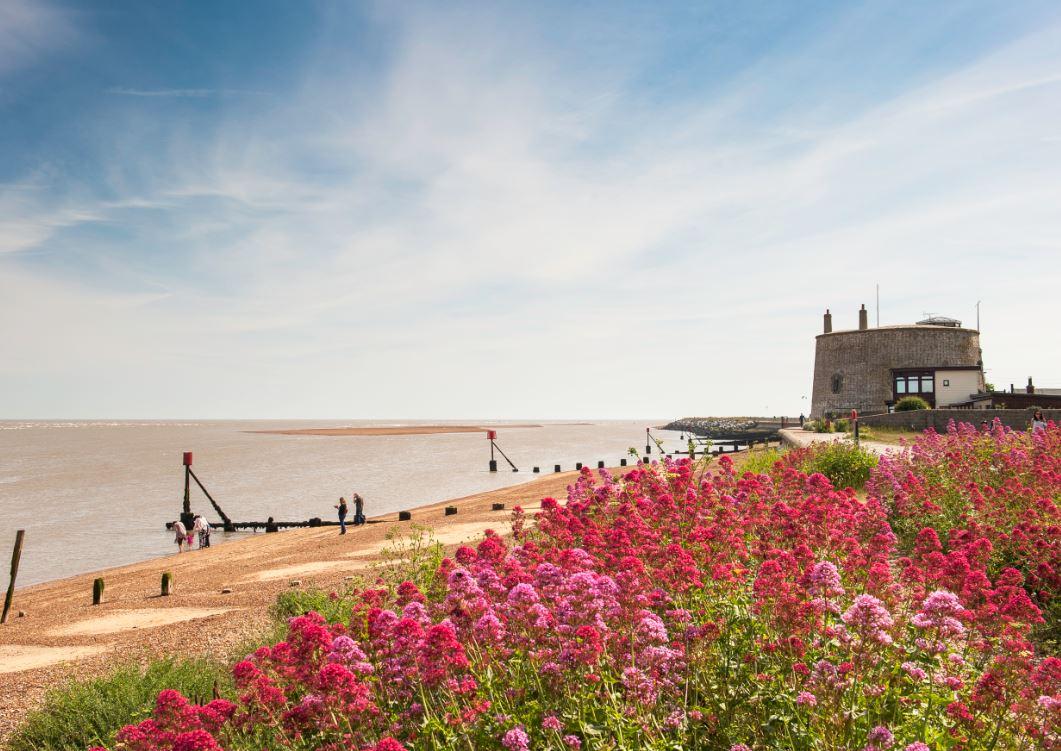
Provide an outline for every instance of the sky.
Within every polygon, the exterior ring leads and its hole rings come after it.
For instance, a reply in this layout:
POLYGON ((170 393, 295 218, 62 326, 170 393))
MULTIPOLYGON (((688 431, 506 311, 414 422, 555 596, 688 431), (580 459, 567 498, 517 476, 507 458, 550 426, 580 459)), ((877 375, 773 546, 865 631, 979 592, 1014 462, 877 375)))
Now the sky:
POLYGON ((1050 1, 830 2, 323 2, 185 3, 0 0, 0 418, 620 418, 799 413, 809 408, 815 338, 830 307, 836 329, 855 328, 860 303, 882 324, 912 323, 930 312, 975 325, 978 300, 988 381, 1061 387, 1058 295, 1061 291, 1061 5, 1050 1))

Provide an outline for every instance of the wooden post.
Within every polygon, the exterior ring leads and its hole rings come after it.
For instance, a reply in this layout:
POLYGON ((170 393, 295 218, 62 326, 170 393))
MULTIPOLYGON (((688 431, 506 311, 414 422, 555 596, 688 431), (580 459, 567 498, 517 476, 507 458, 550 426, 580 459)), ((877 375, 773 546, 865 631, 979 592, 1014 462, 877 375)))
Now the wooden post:
POLYGON ((93 599, 92 603, 94 606, 101 604, 104 592, 104 578, 95 578, 93 584, 93 599))
POLYGON ((6 595, 2 613, 0 616, 0 624, 6 624, 13 599, 14 590, 25 534, 25 530, 17 530, 15 544, 13 552, 10 573, 10 580, 6 595))
POLYGON ((169 596, 172 592, 172 584, 173 578, 171 572, 163 572, 161 579, 161 596, 169 596))

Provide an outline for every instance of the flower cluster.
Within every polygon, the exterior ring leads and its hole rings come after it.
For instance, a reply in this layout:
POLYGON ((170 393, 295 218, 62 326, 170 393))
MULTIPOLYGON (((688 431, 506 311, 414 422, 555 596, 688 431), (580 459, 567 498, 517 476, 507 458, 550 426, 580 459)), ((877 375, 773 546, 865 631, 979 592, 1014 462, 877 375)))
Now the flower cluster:
POLYGON ((315 612, 290 620, 286 640, 258 650, 233 668, 238 700, 197 707, 165 691, 152 719, 120 731, 117 746, 128 751, 301 748, 353 751, 444 748, 539 749, 908 749, 1020 749, 1061 744, 1061 659, 1038 654, 1035 640, 1057 566, 1060 430, 1021 437, 997 427, 990 435, 959 427, 946 436, 928 435, 902 457, 881 462, 865 498, 781 461, 770 475, 738 474, 727 456, 714 471, 688 460, 640 465, 620 477, 584 469, 563 503, 547 497, 533 525, 517 509, 511 540, 490 532, 474 547, 460 547, 429 576, 351 593, 349 621, 329 624, 315 612))

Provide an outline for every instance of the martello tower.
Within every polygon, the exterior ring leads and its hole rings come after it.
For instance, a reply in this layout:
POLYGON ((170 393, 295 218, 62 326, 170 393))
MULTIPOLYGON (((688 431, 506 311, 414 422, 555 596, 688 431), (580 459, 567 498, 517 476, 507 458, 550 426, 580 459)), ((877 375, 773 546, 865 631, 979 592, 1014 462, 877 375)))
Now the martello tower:
POLYGON ((852 408, 867 414, 886 412, 902 397, 912 395, 922 397, 934 408, 967 401, 971 395, 984 391, 983 366, 978 331, 961 327, 961 321, 943 317, 932 317, 914 324, 869 328, 868 313, 863 305, 858 312, 858 329, 833 331, 832 313, 828 310, 824 313, 823 332, 817 336, 811 410, 812 417, 847 415, 852 408))

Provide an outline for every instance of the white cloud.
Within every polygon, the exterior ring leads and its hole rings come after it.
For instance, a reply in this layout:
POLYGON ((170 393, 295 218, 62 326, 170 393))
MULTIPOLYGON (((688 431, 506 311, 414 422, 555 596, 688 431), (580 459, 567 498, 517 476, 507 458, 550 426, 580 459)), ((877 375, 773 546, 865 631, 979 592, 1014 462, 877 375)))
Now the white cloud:
MULTIPOLYGON (((630 71, 622 63, 587 72, 566 68, 544 51, 488 26, 461 31, 434 15, 430 23, 393 21, 398 42, 384 77, 351 83, 314 69, 290 98, 256 104, 252 114, 234 113, 209 135, 166 132, 147 181, 118 200, 74 201, 59 209, 20 199, 0 206, 8 251, 46 246, 56 231, 85 222, 136 225, 146 234, 142 251, 177 269, 141 288, 116 293, 8 265, 9 295, 0 295, 0 318, 20 321, 3 335, 30 375, 37 368, 62 381, 66 360, 48 352, 82 353, 94 384, 123 363, 121 379, 155 415, 585 416, 798 411, 809 384, 814 335, 827 305, 844 327, 881 281, 885 323, 913 320, 926 308, 968 319, 974 301, 984 298, 992 333, 985 333, 985 359, 1019 371, 1061 374, 1059 356, 1036 341, 1034 321, 1061 272, 1053 253, 1061 240, 1053 183, 1061 163, 1056 137, 1061 36, 1055 26, 885 102, 815 125, 782 114, 767 124, 743 122, 744 110, 768 96, 785 59, 758 66, 690 113, 688 101, 647 112, 623 93, 630 71), (152 394, 180 390, 181 398, 159 402, 152 394)), ((128 249, 96 245, 110 263, 121 264, 128 249)), ((95 414, 123 410, 118 391, 106 408, 85 408, 95 414)), ((94 397, 59 401, 66 415, 94 397)))

